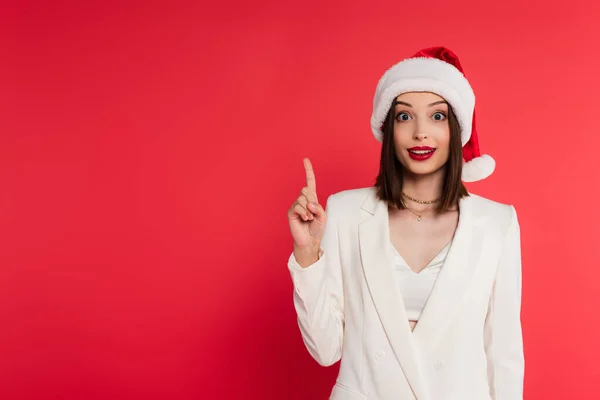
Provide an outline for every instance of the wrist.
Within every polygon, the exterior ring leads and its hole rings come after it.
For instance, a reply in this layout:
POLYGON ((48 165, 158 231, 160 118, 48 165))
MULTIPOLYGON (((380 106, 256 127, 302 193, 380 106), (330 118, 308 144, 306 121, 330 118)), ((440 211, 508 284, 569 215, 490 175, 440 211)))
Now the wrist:
POLYGON ((320 250, 320 246, 311 246, 307 247, 294 247, 294 256, 296 260, 302 267, 306 267, 313 264, 319 260, 320 250))

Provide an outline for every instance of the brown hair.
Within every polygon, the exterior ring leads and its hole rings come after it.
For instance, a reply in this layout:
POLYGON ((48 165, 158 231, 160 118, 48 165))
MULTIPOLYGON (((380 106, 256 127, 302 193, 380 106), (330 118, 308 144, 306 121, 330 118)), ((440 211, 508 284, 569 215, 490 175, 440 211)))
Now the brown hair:
MULTIPOLYGON (((394 205, 401 209, 405 209, 404 200, 401 195, 402 191, 404 168, 397 158, 393 141, 395 117, 393 112, 396 104, 394 100, 385 119, 383 127, 383 137, 381 151, 379 172, 374 186, 377 190, 377 197, 390 205, 394 205)), ((442 190, 442 198, 438 204, 437 211, 442 212, 449 210, 452 206, 457 204, 459 199, 469 194, 461 179, 463 159, 460 127, 456 117, 451 107, 449 107, 448 120, 450 131, 449 156, 448 160, 443 168, 447 168, 442 190)))

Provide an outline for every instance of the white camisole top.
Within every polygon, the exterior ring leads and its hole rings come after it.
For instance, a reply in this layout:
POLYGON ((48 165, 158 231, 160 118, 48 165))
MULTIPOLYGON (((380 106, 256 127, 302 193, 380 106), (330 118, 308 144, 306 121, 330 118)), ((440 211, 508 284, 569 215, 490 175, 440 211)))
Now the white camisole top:
POLYGON ((415 273, 404 260, 393 245, 394 257, 397 282, 404 301, 407 316, 409 321, 418 321, 435 283, 452 243, 448 243, 431 261, 420 273, 415 273))

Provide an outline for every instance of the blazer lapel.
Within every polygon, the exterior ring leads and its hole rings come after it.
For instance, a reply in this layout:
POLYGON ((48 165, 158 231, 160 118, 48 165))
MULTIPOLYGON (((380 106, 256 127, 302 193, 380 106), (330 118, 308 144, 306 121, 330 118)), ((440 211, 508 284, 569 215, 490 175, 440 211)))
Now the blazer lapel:
MULTIPOLYGON (((405 307, 401 294, 394 278, 394 262, 391 244, 389 237, 389 218, 387 204, 377 199, 374 191, 370 191, 362 206, 363 210, 367 213, 366 218, 359 226, 359 242, 361 259, 367 284, 376 309, 391 346, 417 399, 425 399, 424 387, 413 345, 413 335, 405 311, 405 307)), ((433 312, 438 314, 440 306, 436 306, 433 312)))
POLYGON ((485 230, 481 228, 485 219, 476 217, 472 197, 464 197, 459 202, 459 222, 449 252, 418 322, 412 333, 416 345, 419 350, 426 350, 436 344, 441 337, 454 316, 459 310, 474 275, 481 254, 483 241, 485 237, 485 230))

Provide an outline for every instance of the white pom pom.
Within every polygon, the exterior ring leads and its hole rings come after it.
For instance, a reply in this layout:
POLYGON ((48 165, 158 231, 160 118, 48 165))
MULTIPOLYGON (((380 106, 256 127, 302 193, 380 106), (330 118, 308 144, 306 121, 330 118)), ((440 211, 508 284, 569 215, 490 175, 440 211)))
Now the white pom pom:
POLYGON ((462 180, 465 182, 473 182, 485 179, 492 174, 495 169, 496 162, 491 156, 487 155, 482 155, 479 157, 477 157, 468 162, 464 163, 462 169, 462 180))

